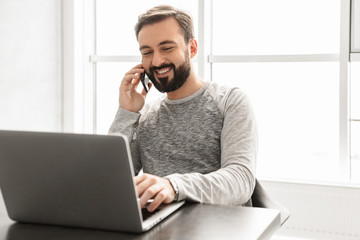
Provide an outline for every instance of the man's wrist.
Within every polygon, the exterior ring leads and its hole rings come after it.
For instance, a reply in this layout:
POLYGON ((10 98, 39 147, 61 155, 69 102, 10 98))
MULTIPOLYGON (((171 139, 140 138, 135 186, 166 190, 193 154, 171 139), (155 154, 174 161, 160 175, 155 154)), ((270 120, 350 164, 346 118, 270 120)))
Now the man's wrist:
POLYGON ((169 178, 166 178, 169 180, 170 184, 172 187, 174 191, 174 201, 178 201, 179 197, 179 189, 177 184, 173 179, 169 178))

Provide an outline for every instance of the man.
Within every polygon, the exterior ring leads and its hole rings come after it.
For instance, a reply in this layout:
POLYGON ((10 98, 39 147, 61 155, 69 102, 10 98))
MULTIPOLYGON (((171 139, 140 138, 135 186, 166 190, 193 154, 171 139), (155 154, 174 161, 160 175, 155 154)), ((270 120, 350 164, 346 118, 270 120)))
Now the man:
POLYGON ((135 30, 142 58, 142 64, 138 64, 126 73, 121 83, 119 91, 119 108, 108 134, 121 133, 127 135, 130 142, 136 175, 142 168, 144 173, 134 177, 142 208, 152 198, 152 203, 147 207, 148 211, 153 211, 162 203, 170 203, 174 201, 187 200, 206 203, 243 205, 249 201, 255 185, 255 167, 257 147, 256 124, 247 98, 239 89, 222 87, 214 83, 205 82, 196 75, 191 60, 196 56, 198 47, 194 35, 192 18, 186 13, 170 6, 159 6, 149 10, 139 17, 135 30), (137 88, 140 82, 140 74, 145 71, 151 81, 150 90, 153 84, 157 90, 167 93, 162 98, 145 105, 146 91, 137 92, 137 88))

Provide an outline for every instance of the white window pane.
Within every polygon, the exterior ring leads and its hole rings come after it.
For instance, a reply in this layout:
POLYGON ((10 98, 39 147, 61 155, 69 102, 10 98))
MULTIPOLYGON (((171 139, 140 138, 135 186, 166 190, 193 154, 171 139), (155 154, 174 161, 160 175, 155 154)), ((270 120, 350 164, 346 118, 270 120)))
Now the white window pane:
MULTIPOLYGON (((353 121, 351 125, 351 165, 352 171, 351 178, 353 182, 360 183, 360 121, 353 121)), ((359 120, 360 118, 360 62, 352 62, 351 65, 351 118, 359 120)))
POLYGON ((351 178, 352 182, 360 183, 360 122, 356 121, 351 123, 351 178))
POLYGON ((262 177, 272 177, 313 180, 338 180, 338 126, 338 91, 338 63, 219 63, 213 65, 213 79, 222 84, 226 84, 240 87, 250 98, 256 115, 259 131, 259 152, 257 166, 257 176, 262 177))
POLYGON ((360 23, 360 0, 352 0, 352 12, 351 16, 352 20, 351 24, 352 24, 351 32, 352 38, 352 52, 360 52, 360 27, 359 29, 360 23))
POLYGON ((360 62, 355 62, 351 63, 351 117, 355 119, 360 119, 360 62))
POLYGON ((213 33, 213 54, 280 54, 334 53, 339 53, 340 25, 340 0, 255 0, 251 1, 245 0, 214 0, 213 7, 214 16, 213 21, 214 26, 213 33))
POLYGON ((157 0, 145 0, 125 1, 127 2, 116 0, 102 0, 97 2, 97 49, 97 55, 140 55, 134 29, 138 16, 147 10, 157 5, 166 4, 188 11, 192 16, 194 20, 195 29, 197 29, 197 1, 191 0, 184 0, 180 1, 176 0, 163 1, 157 0))
POLYGON ((102 134, 107 134, 111 124, 115 116, 118 106, 119 89, 120 83, 123 77, 127 71, 137 64, 133 63, 110 63, 106 62, 104 63, 98 63, 97 66, 97 117, 97 133, 102 134))

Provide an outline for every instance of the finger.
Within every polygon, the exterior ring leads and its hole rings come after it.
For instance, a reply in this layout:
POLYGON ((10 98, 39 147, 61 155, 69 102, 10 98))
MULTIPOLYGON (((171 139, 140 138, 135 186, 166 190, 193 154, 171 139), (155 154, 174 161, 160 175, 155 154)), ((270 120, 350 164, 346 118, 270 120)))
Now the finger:
POLYGON ((133 80, 136 79, 140 79, 140 74, 145 71, 142 69, 134 69, 132 70, 131 70, 125 74, 123 78, 123 82, 127 84, 134 84, 133 80))
POLYGON ((140 76, 140 74, 136 74, 132 80, 132 84, 137 86, 140 82, 141 81, 140 76))
POLYGON ((129 72, 135 69, 143 69, 143 64, 141 63, 139 64, 138 64, 131 68, 129 72))
POLYGON ((132 68, 127 72, 125 74, 123 80, 127 80, 125 81, 129 82, 135 77, 138 75, 140 75, 140 73, 144 72, 143 65, 144 64, 139 64, 137 65, 132 68))
POLYGON ((147 209, 149 212, 153 212, 155 210, 163 203, 166 198, 166 191, 164 188, 162 191, 158 192, 158 193, 153 200, 149 205, 147 208, 147 209))
POLYGON ((155 184, 153 182, 149 180, 146 180, 142 182, 137 185, 137 191, 139 196, 142 197, 142 196, 148 188, 149 188, 153 185, 155 184))
POLYGON ((125 73, 127 74, 124 75, 133 75, 137 74, 135 75, 141 75, 139 74, 144 72, 144 69, 142 68, 134 68, 132 69, 125 73))
MULTIPOLYGON (((140 203, 141 207, 143 207, 147 204, 149 200, 154 198, 159 192, 163 190, 162 186, 158 184, 156 184, 146 189, 146 190, 142 196, 140 198, 140 203)), ((150 206, 152 203, 149 205, 150 206)))
POLYGON ((123 78, 123 80, 121 82, 121 86, 124 86, 128 88, 132 88, 133 87, 133 83, 132 83, 134 78, 137 78, 137 75, 135 74, 126 74, 123 78))
POLYGON ((140 72, 143 72, 144 68, 143 69, 143 64, 141 63, 139 64, 138 64, 129 70, 127 73, 135 73, 139 71, 139 70, 143 70, 140 72))
POLYGON ((134 177, 135 183, 137 185, 143 181, 144 181, 152 175, 146 174, 148 173, 144 173, 140 175, 138 175, 134 177))
POLYGON ((135 183, 137 186, 140 182, 144 181, 145 177, 144 175, 146 174, 140 174, 142 175, 138 175, 134 177, 135 183))
POLYGON ((138 183, 137 182, 136 188, 137 186, 138 195, 141 197, 146 190, 151 187, 151 186, 156 184, 156 178, 155 178, 151 176, 144 176, 144 180, 143 180, 138 183))

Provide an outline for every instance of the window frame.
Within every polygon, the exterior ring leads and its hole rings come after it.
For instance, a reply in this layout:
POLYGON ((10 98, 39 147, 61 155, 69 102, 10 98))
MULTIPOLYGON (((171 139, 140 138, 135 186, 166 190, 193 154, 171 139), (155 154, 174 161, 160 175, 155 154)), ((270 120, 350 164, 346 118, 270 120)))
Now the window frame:
MULTIPOLYGON (((97 75, 96 70, 98 62, 140 62, 140 56, 108 56, 97 55, 96 46, 96 0, 86 1, 63 0, 63 57, 64 61, 63 66, 63 131, 68 131, 97 134, 97 116, 96 101, 97 75), (71 21, 65 19, 70 16, 71 21)), ((352 2, 360 0, 341 0, 340 15, 340 54, 313 54, 291 55, 212 55, 212 22, 213 0, 198 0, 198 37, 199 47, 197 59, 199 77, 212 80, 212 63, 241 62, 301 62, 334 61, 339 63, 339 165, 343 182, 351 183, 350 132, 351 121, 359 121, 359 119, 351 119, 350 110, 350 74, 349 70, 351 61, 360 61, 360 50, 354 47, 354 35, 351 31, 354 27, 354 17, 351 21, 352 11, 352 2)))

